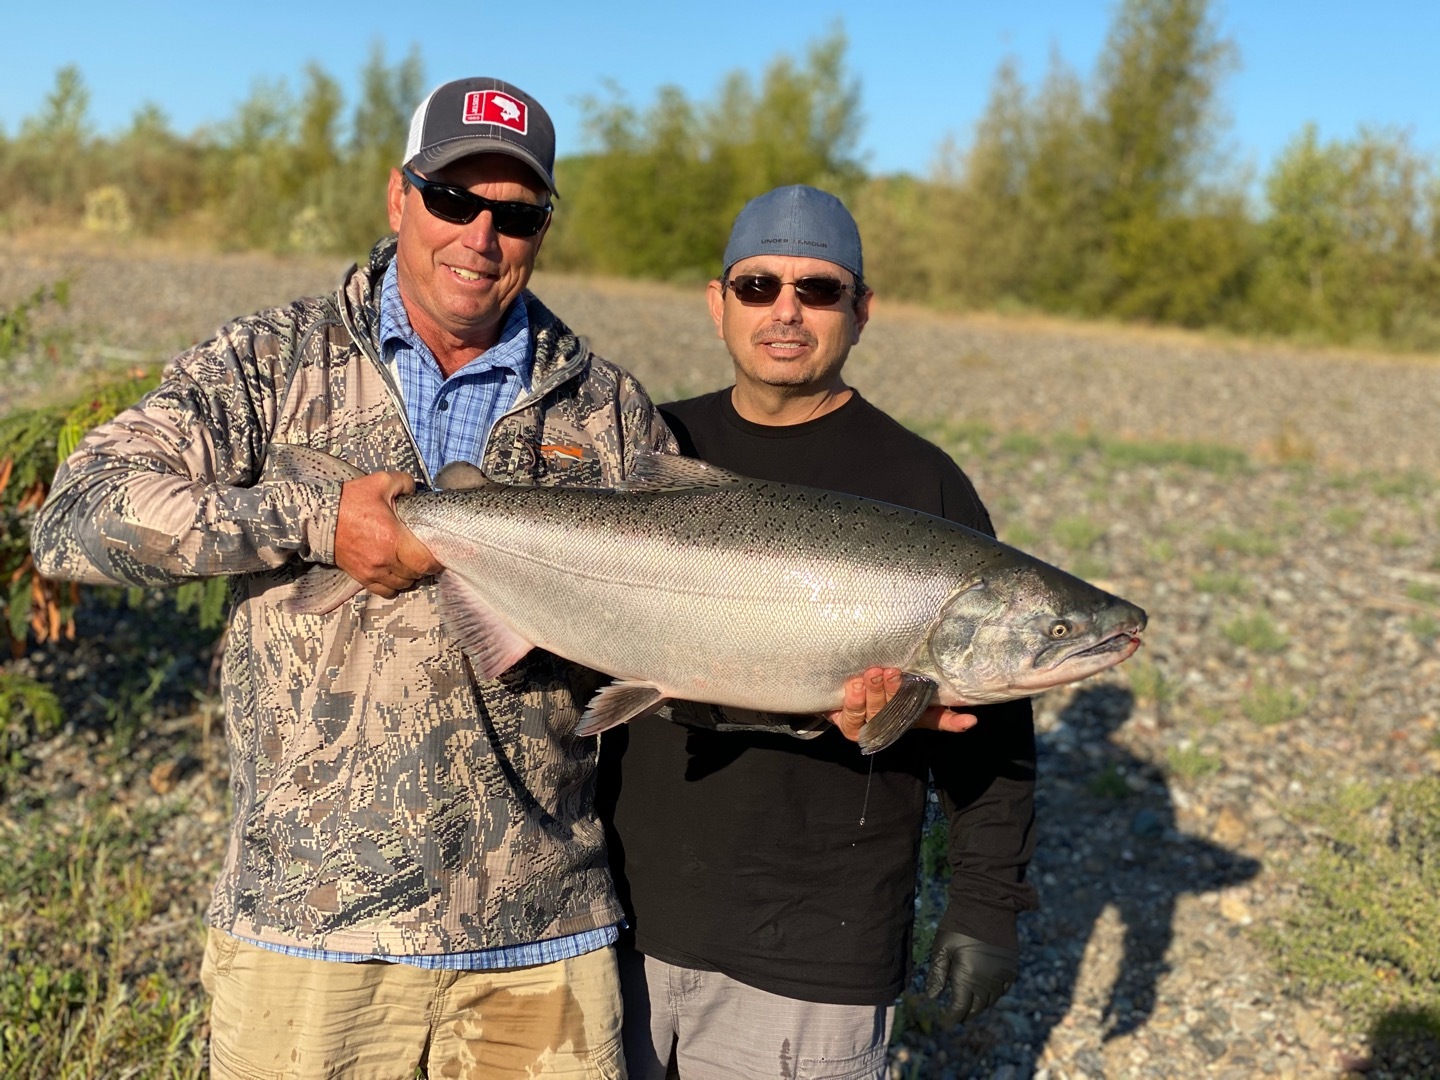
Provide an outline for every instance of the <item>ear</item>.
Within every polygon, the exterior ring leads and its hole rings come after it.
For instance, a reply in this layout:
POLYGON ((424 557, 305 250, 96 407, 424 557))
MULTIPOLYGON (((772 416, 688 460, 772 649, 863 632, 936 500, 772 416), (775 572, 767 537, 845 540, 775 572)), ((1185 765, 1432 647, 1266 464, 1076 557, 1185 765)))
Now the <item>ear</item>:
POLYGON ((863 329, 870 317, 872 300, 874 295, 872 291, 867 291, 864 296, 856 300, 854 311, 855 322, 852 338, 852 344, 858 343, 863 329))
POLYGON ((724 291, 719 278, 710 281, 707 287, 707 299, 711 316, 716 326, 717 337, 724 338, 723 327, 724 291))
POLYGON ((398 233, 401 223, 405 191, 403 177, 398 169, 392 168, 387 191, 387 205, 389 224, 392 232, 398 233))

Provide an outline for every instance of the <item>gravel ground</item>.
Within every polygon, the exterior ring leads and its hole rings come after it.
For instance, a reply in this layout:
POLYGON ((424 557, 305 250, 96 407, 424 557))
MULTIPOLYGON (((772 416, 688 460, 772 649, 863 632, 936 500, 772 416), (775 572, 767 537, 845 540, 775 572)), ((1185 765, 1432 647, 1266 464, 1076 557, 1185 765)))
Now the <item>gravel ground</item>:
MULTIPOLYGON (((928 1033, 912 1022, 893 1049, 893 1076, 1059 1080, 1083 1077, 1419 1077, 1440 1075, 1436 1047, 1376 1046, 1326 999, 1290 993, 1258 941, 1296 896, 1295 867, 1313 842, 1299 809, 1351 780, 1410 779, 1440 770, 1440 671, 1435 628, 1440 615, 1440 451, 1440 363, 1230 343, 1191 335, 938 315, 881 304, 848 373, 870 399, 946 442, 988 501, 1002 535, 1143 605, 1152 617, 1144 651, 1120 670, 1038 700, 1041 758, 1039 841, 1033 872, 1043 909, 1024 918, 1021 981, 997 1007, 960 1031, 928 1033), (1106 453, 1106 443, 1054 434, 1236 447, 1252 464, 1234 469, 1201 451, 1199 466, 1106 453), (1294 703, 1289 715, 1256 711, 1263 700, 1294 703)), ((64 271, 74 277, 67 319, 95 362, 152 357, 205 335, 225 317, 334 283, 340 263, 107 251, 66 245, 0 253, 0 307, 64 271)), ((189 800, 151 859, 177 880, 171 909, 145 930, 186 949, 218 852, 225 764, 217 738, 196 742, 194 717, 179 716, 135 757, 133 771, 94 779, 73 739, 41 748, 40 782, 78 787, 98 782, 133 800, 189 800), (184 729, 184 755, 161 735, 184 729)), ((661 397, 720 386, 729 370, 697 290, 541 276, 536 290, 602 353, 630 367, 661 397)), ((66 655, 40 655, 36 666, 68 663, 66 655)))

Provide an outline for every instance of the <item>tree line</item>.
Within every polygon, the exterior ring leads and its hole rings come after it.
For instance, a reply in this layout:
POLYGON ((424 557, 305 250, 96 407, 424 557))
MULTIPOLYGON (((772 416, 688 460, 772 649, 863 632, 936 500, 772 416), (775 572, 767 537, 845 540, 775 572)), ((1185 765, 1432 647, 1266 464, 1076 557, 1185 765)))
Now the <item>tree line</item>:
MULTIPOLYGON (((554 269, 688 281, 713 276, 733 217, 747 199, 779 183, 806 182, 835 191, 854 209, 865 237, 869 283, 885 295, 952 309, 1030 311, 1201 327, 1310 341, 1440 350, 1440 174, 1403 132, 1364 129, 1351 138, 1322 141, 1313 125, 1298 132, 1258 184, 1224 156, 1221 87, 1238 56, 1234 44, 1219 35, 1208 0, 1122 0, 1088 81, 1056 59, 1038 86, 1027 87, 1013 61, 1000 63, 984 113, 968 145, 946 141, 925 177, 871 175, 862 163, 862 88, 847 66, 844 32, 836 27, 796 57, 779 56, 756 78, 733 72, 708 102, 669 86, 642 108, 611 84, 585 102, 581 153, 562 156, 556 167, 562 198, 540 265, 554 269)), ((0 229, 60 223, 230 247, 360 254, 387 228, 380 191, 403 150, 410 113, 427 88, 416 52, 391 65, 377 45, 362 69, 360 100, 348 109, 335 78, 311 64, 294 92, 281 83, 258 86, 230 121, 182 138, 155 107, 143 108, 125 132, 104 138, 90 130, 87 89, 78 69, 62 68, 43 108, 12 137, 0 131, 0 229)))

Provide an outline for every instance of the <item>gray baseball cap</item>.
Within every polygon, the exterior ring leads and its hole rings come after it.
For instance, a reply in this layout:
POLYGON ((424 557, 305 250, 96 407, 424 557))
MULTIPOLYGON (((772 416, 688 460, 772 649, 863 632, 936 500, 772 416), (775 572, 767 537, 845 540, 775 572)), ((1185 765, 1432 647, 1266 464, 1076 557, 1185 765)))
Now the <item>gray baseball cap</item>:
POLYGON ((552 121, 542 106, 526 92, 500 79, 487 77, 474 77, 450 81, 435 88, 418 106, 412 118, 404 159, 406 165, 426 175, 462 158, 478 153, 498 153, 513 156, 530 167, 553 195, 559 196, 554 181, 555 134, 552 121))
POLYGON ((829 261, 848 270, 858 279, 863 279, 863 262, 860 235, 853 217, 839 199, 828 193, 807 185, 791 185, 774 189, 749 201, 736 218, 723 258, 725 274, 741 259, 764 254, 810 257, 829 261))

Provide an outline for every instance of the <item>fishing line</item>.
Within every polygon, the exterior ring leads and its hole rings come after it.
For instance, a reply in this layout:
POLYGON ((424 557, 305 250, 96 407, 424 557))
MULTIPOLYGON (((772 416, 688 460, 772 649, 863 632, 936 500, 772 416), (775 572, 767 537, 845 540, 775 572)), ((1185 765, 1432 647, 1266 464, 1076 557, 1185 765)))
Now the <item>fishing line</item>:
POLYGON ((869 760, 869 771, 867 777, 867 782, 862 810, 859 820, 858 825, 863 827, 865 823, 871 784, 873 779, 874 757, 873 754, 869 760))

